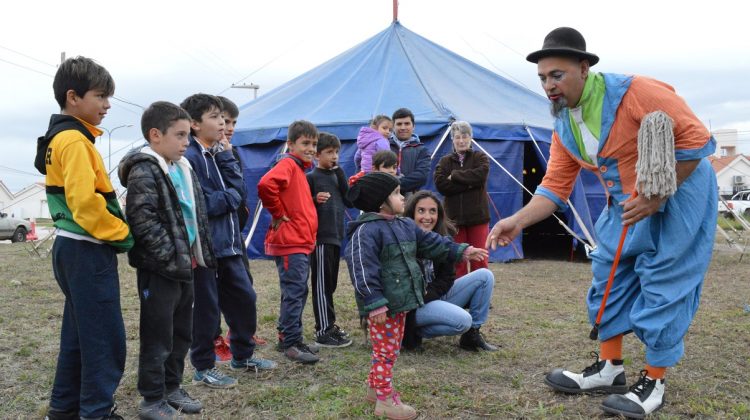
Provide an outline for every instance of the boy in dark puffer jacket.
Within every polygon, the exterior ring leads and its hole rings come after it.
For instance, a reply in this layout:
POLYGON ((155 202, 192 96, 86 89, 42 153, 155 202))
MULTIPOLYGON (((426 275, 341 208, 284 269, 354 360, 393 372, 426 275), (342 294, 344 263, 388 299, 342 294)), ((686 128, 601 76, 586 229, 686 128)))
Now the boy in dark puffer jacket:
POLYGON ((183 156, 188 144, 190 129, 190 116, 185 110, 168 102, 155 102, 144 112, 141 123, 143 134, 149 144, 126 155, 120 164, 119 175, 122 185, 128 188, 126 203, 126 215, 135 239, 135 245, 129 253, 129 263, 136 268, 141 311, 140 316, 140 348, 138 378, 138 390, 144 398, 139 407, 140 419, 165 418, 178 418, 178 410, 187 413, 199 413, 202 408, 200 401, 191 398, 181 387, 185 358, 191 342, 193 294, 193 268, 197 266, 212 267, 216 265, 208 230, 207 214, 201 188, 188 162, 183 156))

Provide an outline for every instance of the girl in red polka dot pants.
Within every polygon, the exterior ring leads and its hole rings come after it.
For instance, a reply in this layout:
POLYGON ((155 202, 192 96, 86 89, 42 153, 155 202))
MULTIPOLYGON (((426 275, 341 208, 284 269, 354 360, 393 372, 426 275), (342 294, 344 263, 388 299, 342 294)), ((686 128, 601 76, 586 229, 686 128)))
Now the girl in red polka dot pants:
POLYGON ((390 419, 409 420, 418 416, 415 409, 401 402, 392 382, 392 370, 398 356, 403 335, 406 313, 423 305, 424 278, 417 262, 417 257, 452 262, 462 259, 482 260, 487 257, 487 251, 464 244, 456 244, 449 238, 430 231, 422 231, 411 218, 397 217, 404 211, 404 198, 400 193, 399 180, 392 175, 380 172, 371 172, 356 180, 347 194, 347 199, 363 212, 356 221, 349 223, 349 241, 344 253, 346 259, 360 314, 368 317, 369 324, 368 329, 373 348, 370 372, 367 381, 367 400, 375 403, 375 415, 384 415, 390 419))

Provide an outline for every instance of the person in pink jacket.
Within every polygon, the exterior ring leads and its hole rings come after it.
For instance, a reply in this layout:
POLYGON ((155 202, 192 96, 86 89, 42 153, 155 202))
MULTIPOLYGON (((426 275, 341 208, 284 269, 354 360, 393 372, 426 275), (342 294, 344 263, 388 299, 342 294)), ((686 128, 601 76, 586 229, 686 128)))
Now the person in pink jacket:
POLYGON ((378 151, 385 150, 391 150, 388 139, 393 125, 391 118, 385 115, 378 115, 374 117, 369 126, 361 128, 357 138, 357 151, 355 157, 358 169, 364 173, 368 173, 372 171, 372 158, 378 151))

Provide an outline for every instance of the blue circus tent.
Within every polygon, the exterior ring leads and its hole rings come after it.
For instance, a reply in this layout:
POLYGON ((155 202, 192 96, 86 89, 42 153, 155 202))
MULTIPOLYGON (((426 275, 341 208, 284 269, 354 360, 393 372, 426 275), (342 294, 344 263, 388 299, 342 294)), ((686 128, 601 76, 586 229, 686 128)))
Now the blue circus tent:
MULTIPOLYGON (((452 120, 465 120, 472 124, 475 141, 497 161, 491 165, 488 187, 491 200, 491 223, 518 210, 529 198, 517 181, 507 175, 500 165, 533 192, 544 172, 548 155, 552 124, 547 99, 472 62, 412 32, 396 21, 386 29, 356 46, 241 107, 239 118, 232 141, 240 154, 248 192, 248 207, 252 210, 258 205, 257 182, 277 159, 284 148, 288 124, 301 118, 313 122, 319 130, 336 134, 342 141, 340 164, 348 175, 355 173, 354 158, 358 130, 377 114, 389 115, 398 108, 407 107, 415 114, 415 132, 434 156, 432 163, 433 170, 440 158, 451 151, 451 137, 445 138, 452 120)), ((604 204, 604 193, 596 177, 581 175, 571 198, 583 224, 591 233, 596 218, 604 204)), ((248 247, 250 258, 264 258, 263 241, 271 216, 263 209, 248 247)), ((501 248, 491 254, 491 261, 506 261, 522 257, 531 245, 527 236, 517 238, 514 247, 501 248)), ((541 227, 547 234, 565 238, 568 244, 575 243, 553 222, 541 227)), ((560 216, 572 229, 580 234, 581 228, 569 211, 560 216)), ((435 190, 431 178, 425 188, 435 190)), ((350 210, 349 218, 356 218, 357 210, 350 210)))

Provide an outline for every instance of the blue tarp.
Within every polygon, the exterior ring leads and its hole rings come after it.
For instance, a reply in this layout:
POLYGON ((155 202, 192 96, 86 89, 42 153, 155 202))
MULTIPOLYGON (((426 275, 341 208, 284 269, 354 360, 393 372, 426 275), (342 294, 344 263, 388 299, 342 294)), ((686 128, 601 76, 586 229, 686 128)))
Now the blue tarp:
MULTIPOLYGON (((552 125, 547 99, 472 62, 412 32, 395 22, 382 32, 336 57, 241 107, 239 119, 232 142, 238 148, 249 193, 248 206, 253 212, 257 204, 257 182, 277 158, 283 147, 288 125, 295 120, 304 119, 313 122, 320 130, 336 134, 342 141, 340 164, 348 176, 354 173, 355 140, 359 129, 377 114, 389 115, 398 108, 407 107, 415 114, 416 131, 431 153, 453 120, 465 120, 472 124, 475 139, 501 164, 519 180, 523 180, 524 144, 531 141, 530 131, 547 157, 552 125)), ((522 207, 523 193, 519 185, 493 163, 488 184, 493 224, 499 216, 508 216, 522 207)), ((603 206, 603 189, 598 183, 584 177, 579 179, 572 198, 590 232, 598 213, 592 213, 603 206)), ((263 239, 270 221, 268 212, 264 210, 247 252, 251 258, 264 258, 263 239)), ((519 257, 509 246, 492 253, 491 261, 505 261, 519 257)), ((434 156, 433 169, 440 157, 451 151, 451 141, 448 137, 434 156)), ((516 247, 523 254, 520 237, 516 247)), ((353 209, 349 214, 354 219, 358 212, 353 209)), ((426 187, 434 190, 431 179, 426 187)), ((579 233, 581 228, 569 222, 579 233)))

